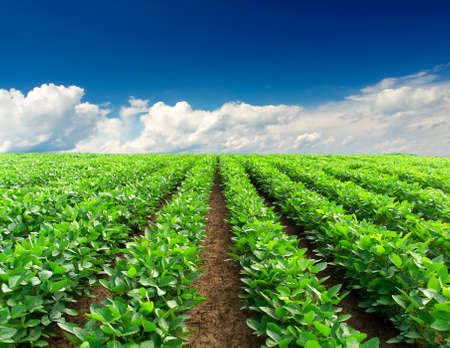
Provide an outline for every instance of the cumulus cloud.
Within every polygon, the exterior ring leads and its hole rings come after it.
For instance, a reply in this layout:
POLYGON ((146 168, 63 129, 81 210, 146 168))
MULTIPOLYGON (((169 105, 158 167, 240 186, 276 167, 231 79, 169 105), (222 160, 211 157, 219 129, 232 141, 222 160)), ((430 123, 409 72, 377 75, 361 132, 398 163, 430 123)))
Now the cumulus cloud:
POLYGON ((320 138, 320 134, 316 132, 312 133, 307 133, 299 135, 296 139, 296 143, 300 144, 300 143, 305 141, 309 142, 313 142, 319 138, 320 138))
POLYGON ((122 106, 120 109, 120 116, 123 118, 129 118, 133 116, 138 114, 147 112, 149 109, 148 104, 148 100, 139 99, 132 97, 129 100, 129 106, 122 106))
POLYGON ((98 122, 106 115, 107 110, 102 110, 99 106, 85 102, 81 102, 84 92, 81 88, 74 86, 65 87, 52 84, 45 84, 33 89, 25 95, 16 89, 5 90, 0 88, 0 152, 39 151, 57 151, 73 149, 77 143, 95 134, 98 122))
POLYGON ((398 78, 387 78, 374 85, 363 88, 358 94, 352 95, 338 102, 325 103, 317 107, 309 108, 293 105, 269 105, 261 106, 230 102, 213 111, 193 109, 186 101, 181 101, 172 106, 161 102, 150 105, 148 100, 131 98, 128 105, 122 106, 116 117, 107 117, 108 110, 82 101, 83 89, 73 86, 69 87, 46 85, 36 88, 24 96, 17 90, 0 90, 0 151, 29 151, 39 149, 56 151, 65 150, 84 152, 123 153, 169 152, 176 153, 188 152, 197 153, 211 152, 268 153, 302 152, 307 153, 379 153, 402 152, 430 155, 450 155, 450 81, 439 78, 442 67, 398 78))
MULTIPOLYGON (((139 124, 140 134, 135 137, 124 137, 116 135, 109 137, 104 132, 99 136, 95 135, 90 140, 78 144, 74 151, 89 151, 93 148, 100 148, 105 152, 129 152, 133 153, 154 152, 239 152, 258 151, 258 147, 267 141, 267 129, 271 126, 288 124, 294 120, 302 109, 297 106, 280 105, 276 106, 255 106, 243 103, 227 103, 215 111, 193 110, 187 102, 183 101, 171 106, 159 101, 148 108, 146 113, 140 115, 135 121, 130 123, 128 119, 130 114, 138 114, 133 112, 116 119, 106 119, 102 128, 113 128, 117 126, 124 133, 129 133, 131 128, 139 124)), ((126 109, 122 108, 121 112, 126 109)))

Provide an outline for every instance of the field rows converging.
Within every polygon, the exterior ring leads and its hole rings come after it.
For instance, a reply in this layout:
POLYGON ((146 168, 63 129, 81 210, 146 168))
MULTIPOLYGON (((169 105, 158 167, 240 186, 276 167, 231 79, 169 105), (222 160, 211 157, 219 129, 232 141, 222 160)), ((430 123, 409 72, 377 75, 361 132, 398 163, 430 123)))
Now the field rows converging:
MULTIPOLYGON (((346 322, 349 326, 367 334, 367 339, 379 338, 379 346, 395 348, 404 347, 415 347, 416 345, 401 343, 387 343, 391 338, 397 336, 398 332, 392 324, 381 317, 367 312, 359 306, 360 299, 357 292, 351 289, 347 290, 342 286, 340 290, 343 294, 346 290, 347 295, 339 302, 339 306, 342 310, 339 315, 351 315, 346 322)), ((319 251, 315 248, 313 243, 306 237, 304 229, 286 216, 282 211, 280 206, 255 185, 258 192, 264 199, 265 203, 275 211, 278 216, 283 227, 283 231, 288 235, 295 236, 299 239, 299 243, 298 247, 305 249, 305 256, 310 259, 320 261, 323 259, 319 251)), ((315 274, 325 280, 322 284, 326 289, 341 285, 345 285, 345 280, 340 270, 331 263, 327 263, 327 267, 315 274)))
MULTIPOLYGON (((105 272, 99 275, 99 279, 107 283, 99 283, 98 286, 92 286, 86 290, 87 296, 76 298, 73 308, 78 314, 71 317, 66 315, 66 325, 55 328, 55 336, 50 338, 49 343, 49 347, 75 347, 74 341, 69 339, 62 328, 68 328, 67 325, 70 325, 69 331, 77 328, 81 328, 85 327, 89 320, 90 309, 92 305, 100 305, 107 298, 114 298, 115 294, 110 288, 109 290, 107 284, 111 282, 111 273, 105 272)), ((171 183, 176 186, 170 193, 164 192, 159 198, 159 207, 155 208, 155 212, 150 218, 149 224, 145 225, 143 229, 139 230, 137 234, 130 236, 130 241, 134 238, 145 234, 145 229, 149 227, 151 222, 155 222, 158 216, 159 211, 170 201, 172 196, 176 193, 181 184, 180 180, 184 180, 182 174, 171 183)), ((119 250, 115 259, 111 261, 111 269, 115 269, 116 263, 124 260, 126 253, 119 250)), ((126 240, 125 239, 119 247, 126 248, 126 240)), ((149 209, 149 214, 153 211, 149 209)), ((181 173, 185 172, 182 168, 181 173)))
POLYGON ((202 271, 203 275, 193 285, 198 288, 199 294, 206 300, 193 308, 190 313, 191 317, 189 329, 194 331, 188 338, 189 342, 188 346, 193 348, 208 347, 260 347, 263 341, 252 334, 251 328, 246 325, 246 312, 241 310, 243 303, 238 296, 242 294, 239 268, 231 259, 229 255, 231 243, 231 231, 230 226, 226 221, 228 217, 225 198, 221 192, 220 176, 216 173, 214 185, 210 197, 210 210, 207 217, 206 230, 206 238, 203 244, 204 249, 200 252, 202 271))
POLYGON ((157 155, 9 154, 0 156, 0 347, 162 348, 187 347, 302 347, 313 348, 364 347, 446 347, 450 345, 450 285, 448 271, 450 260, 450 205, 447 197, 450 179, 450 161, 446 158, 428 158, 400 155, 157 155))

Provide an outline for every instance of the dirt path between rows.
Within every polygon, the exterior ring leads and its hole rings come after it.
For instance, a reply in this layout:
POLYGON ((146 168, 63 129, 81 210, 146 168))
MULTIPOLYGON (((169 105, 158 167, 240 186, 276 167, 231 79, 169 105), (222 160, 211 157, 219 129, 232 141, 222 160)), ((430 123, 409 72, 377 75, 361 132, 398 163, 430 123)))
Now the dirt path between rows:
POLYGON ((239 265, 228 255, 232 232, 225 220, 228 216, 225 199, 220 190, 220 178, 216 172, 215 180, 210 198, 210 210, 207 217, 206 233, 207 237, 203 244, 204 248, 199 255, 207 260, 201 260, 200 265, 204 266, 203 275, 193 285, 198 288, 199 294, 207 299, 195 307, 190 311, 191 320, 188 324, 188 328, 196 331, 188 336, 190 344, 186 347, 195 348, 220 348, 250 348, 262 346, 261 339, 252 334, 252 330, 246 324, 246 312, 241 310, 243 304, 238 295, 242 293, 242 284, 240 280, 239 265))
MULTIPOLYGON (((378 337, 380 341, 380 348, 419 348, 420 345, 403 343, 389 344, 385 342, 399 334, 391 322, 386 320, 378 315, 373 313, 368 313, 363 309, 359 307, 360 297, 355 291, 350 291, 352 292, 337 305, 343 309, 339 314, 349 314, 352 316, 346 323, 353 328, 367 334, 367 339, 378 337)), ((286 234, 296 236, 299 240, 299 248, 306 248, 305 256, 310 259, 314 259, 318 260, 322 259, 314 250, 314 246, 312 242, 305 238, 304 230, 283 214, 279 206, 269 197, 252 181, 260 196, 264 198, 266 204, 274 209, 280 219, 283 229, 286 234)), ((330 288, 335 285, 339 284, 343 284, 341 291, 343 291, 345 282, 343 282, 342 272, 332 265, 328 265, 326 269, 315 275, 319 278, 330 277, 323 284, 326 288, 330 288)))

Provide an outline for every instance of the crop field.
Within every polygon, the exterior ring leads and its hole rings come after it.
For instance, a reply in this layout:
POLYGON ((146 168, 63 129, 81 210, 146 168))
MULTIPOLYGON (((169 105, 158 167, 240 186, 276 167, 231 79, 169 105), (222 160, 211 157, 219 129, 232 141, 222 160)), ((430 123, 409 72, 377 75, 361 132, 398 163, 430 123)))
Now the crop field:
POLYGON ((398 155, 181 155, 0 154, 0 347, 167 348, 182 347, 345 347, 450 347, 450 290, 448 268, 450 261, 449 222, 450 159, 398 155))

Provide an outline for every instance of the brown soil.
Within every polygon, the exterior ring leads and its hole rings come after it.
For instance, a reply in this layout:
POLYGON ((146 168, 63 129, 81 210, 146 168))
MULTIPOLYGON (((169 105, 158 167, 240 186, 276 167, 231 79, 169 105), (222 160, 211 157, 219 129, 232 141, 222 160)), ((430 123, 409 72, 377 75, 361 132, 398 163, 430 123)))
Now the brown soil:
POLYGON ((190 312, 191 319, 188 324, 188 328, 195 331, 188 336, 189 348, 220 347, 235 348, 260 347, 263 343, 261 339, 252 334, 252 330, 246 324, 247 312, 240 309, 243 304, 239 297, 242 292, 243 283, 240 282, 239 265, 228 255, 232 232, 225 220, 228 216, 224 197, 220 190, 219 177, 216 173, 215 181, 210 198, 210 210, 207 217, 206 233, 207 237, 203 244, 204 248, 200 253, 200 257, 205 259, 200 262, 200 266, 204 267, 202 276, 193 285, 198 288, 199 294, 207 299, 207 300, 194 307, 190 312))
MULTIPOLYGON (((339 314, 350 314, 352 317, 345 322, 351 327, 367 334, 367 339, 378 337, 380 341, 380 348, 413 348, 420 347, 420 345, 403 343, 391 344, 385 342, 398 335, 399 331, 395 328, 391 322, 386 320, 378 315, 373 313, 368 313, 363 309, 359 307, 360 297, 356 291, 352 291, 337 305, 343 309, 339 314)), ((256 186, 255 186, 261 197, 263 197, 267 205, 272 207, 279 217, 285 232, 289 235, 293 235, 299 237, 299 248, 306 248, 305 256, 311 259, 320 260, 321 258, 314 250, 314 246, 305 236, 304 230, 284 215, 276 204, 256 186)), ((343 284, 341 292, 344 291, 345 285, 341 276, 342 272, 332 265, 328 265, 327 268, 317 274, 317 277, 322 278, 329 277, 323 284, 326 288, 330 288, 335 285, 339 284, 343 284)))
POLYGON ((152 225, 156 222, 158 215, 162 208, 166 205, 171 201, 173 196, 177 193, 181 185, 181 183, 179 183, 169 194, 168 196, 161 200, 159 207, 156 209, 154 214, 152 214, 148 220, 147 224, 137 233, 140 235, 145 235, 145 228, 149 228, 150 229, 152 225))
MULTIPOLYGON (((90 312, 90 306, 93 304, 100 304, 104 299, 111 298, 115 295, 109 291, 101 286, 95 286, 90 289, 91 297, 82 297, 77 299, 77 301, 72 308, 78 312, 78 315, 72 316, 65 315, 66 321, 72 323, 76 324, 81 327, 84 327, 89 320, 85 315, 85 314, 90 312)), ((49 348, 71 348, 76 346, 65 336, 64 332, 59 326, 55 326, 54 332, 56 336, 49 339, 49 348)))
MULTIPOLYGON (((114 294, 102 286, 93 286, 90 290, 91 297, 78 297, 72 308, 78 312, 78 316, 71 316, 65 315, 66 321, 72 323, 76 324, 81 327, 85 326, 89 320, 89 319, 85 314, 90 312, 90 306, 93 304, 101 304, 104 299, 109 298, 113 298, 114 294)), ((66 337, 65 332, 59 326, 55 326, 54 332, 55 336, 48 339, 48 348, 72 348, 76 346, 66 337)), ((180 185, 177 185, 167 197, 161 200, 160 204, 153 215, 149 219, 148 224, 144 227, 149 227, 151 223, 156 221, 157 213, 159 211, 169 202, 178 189, 180 185)), ((111 261, 111 268, 115 268, 115 259, 117 258, 123 258, 125 254, 121 252, 116 255, 114 260, 111 261)), ((138 235, 144 235, 144 228, 137 231, 138 235)), ((107 278, 107 275, 100 275, 99 278, 107 278)), ((120 247, 125 248, 125 243, 120 247)))

